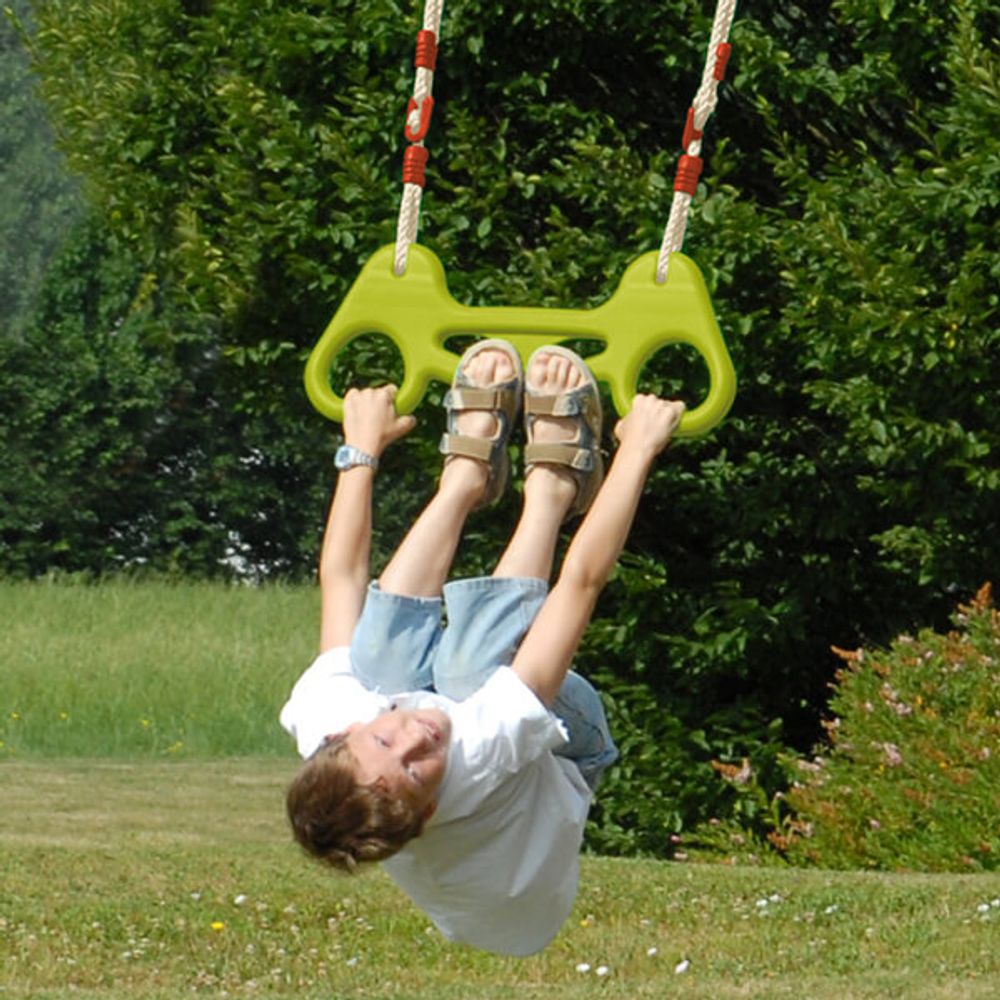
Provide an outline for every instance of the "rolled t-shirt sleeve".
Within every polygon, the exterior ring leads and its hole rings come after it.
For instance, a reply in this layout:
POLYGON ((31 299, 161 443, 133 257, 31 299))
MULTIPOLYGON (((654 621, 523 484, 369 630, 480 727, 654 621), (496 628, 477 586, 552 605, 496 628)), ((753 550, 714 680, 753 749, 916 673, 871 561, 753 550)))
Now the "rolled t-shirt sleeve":
POLYGON ((295 740, 299 754, 304 758, 309 757, 322 743, 326 736, 343 731, 354 722, 369 722, 384 709, 387 699, 366 689, 353 674, 348 647, 336 647, 321 654, 296 682, 279 715, 281 725, 295 740))

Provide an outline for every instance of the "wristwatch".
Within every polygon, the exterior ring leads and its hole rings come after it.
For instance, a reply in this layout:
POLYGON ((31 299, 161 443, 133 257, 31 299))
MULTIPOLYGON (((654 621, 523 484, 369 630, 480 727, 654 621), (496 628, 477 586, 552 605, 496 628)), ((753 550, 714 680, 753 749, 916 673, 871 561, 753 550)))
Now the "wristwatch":
POLYGON ((367 466, 377 471, 378 463, 377 458, 351 445, 340 445, 335 455, 335 466, 338 471, 345 471, 357 466, 367 466))

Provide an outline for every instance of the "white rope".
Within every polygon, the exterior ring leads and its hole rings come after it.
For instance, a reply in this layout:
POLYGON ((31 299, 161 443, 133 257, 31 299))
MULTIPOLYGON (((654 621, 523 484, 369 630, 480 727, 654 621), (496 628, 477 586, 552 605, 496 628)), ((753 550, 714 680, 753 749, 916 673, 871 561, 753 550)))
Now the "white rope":
POLYGON ((404 184, 397 225, 396 246, 394 262, 394 271, 397 275, 401 275, 405 272, 409 246, 416 241, 418 226, 422 191, 422 187, 415 184, 404 184))
MULTIPOLYGON (((719 81, 716 77, 716 69, 719 47, 727 42, 735 14, 736 0, 719 0, 715 14, 702 80, 691 105, 692 111, 693 136, 684 151, 687 156, 700 157, 701 149, 701 135, 708 119, 716 107, 719 81)), ((675 189, 669 217, 664 233, 657 264, 656 280, 659 284, 666 280, 670 254, 682 248, 693 194, 675 189)))
MULTIPOLYGON (((419 220, 422 186, 415 183, 404 183, 397 228, 394 270, 398 276, 405 272, 409 245, 416 241, 419 220)), ((431 98, 433 86, 433 70, 417 66, 413 92, 414 109, 407 117, 407 126, 414 131, 419 127, 425 100, 431 98)), ((439 39, 443 0, 426 0, 422 28, 426 31, 433 32, 435 39, 439 39)), ((423 138, 411 145, 423 146, 423 138)))
MULTIPOLYGON (((717 104, 719 80, 716 73, 719 47, 727 42, 735 15, 736 0, 718 0, 702 79, 691 105, 692 135, 684 150, 686 156, 699 159, 701 151, 701 133, 717 104)), ((405 272, 409 246, 417 239, 422 193, 422 184, 404 182, 398 218, 394 267, 396 275, 405 272)), ((682 248, 692 201, 693 193, 675 188, 669 216, 664 232, 657 264, 656 279, 659 284, 666 280, 670 254, 682 248)), ((419 128, 424 101, 432 97, 434 71, 419 65, 416 70, 413 93, 413 110, 408 114, 407 125, 414 132, 419 128)), ((422 30, 433 32, 435 39, 439 39, 443 0, 426 0, 422 30)), ((411 145, 423 147, 422 137, 411 145)))

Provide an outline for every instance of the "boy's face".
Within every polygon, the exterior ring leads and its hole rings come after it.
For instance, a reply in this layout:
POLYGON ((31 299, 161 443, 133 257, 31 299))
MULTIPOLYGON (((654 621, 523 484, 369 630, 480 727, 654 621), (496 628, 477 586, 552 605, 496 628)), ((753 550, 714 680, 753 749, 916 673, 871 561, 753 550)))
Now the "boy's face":
POLYGON ((392 794, 408 799, 417 807, 425 809, 425 818, 429 818, 435 807, 437 793, 444 776, 452 725, 446 713, 435 708, 417 709, 394 708, 383 713, 367 724, 355 723, 346 730, 346 742, 357 762, 357 779, 365 785, 379 781, 392 794))

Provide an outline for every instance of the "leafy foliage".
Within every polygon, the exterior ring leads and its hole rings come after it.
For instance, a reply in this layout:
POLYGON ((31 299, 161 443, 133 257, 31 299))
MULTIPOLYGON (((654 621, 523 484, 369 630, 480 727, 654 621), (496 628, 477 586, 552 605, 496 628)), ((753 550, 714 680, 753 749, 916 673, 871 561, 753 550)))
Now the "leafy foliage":
POLYGON ((945 871, 996 869, 1000 864, 1000 755, 1000 613, 992 605, 988 585, 967 605, 958 607, 954 630, 942 635, 926 629, 915 636, 899 636, 887 651, 840 651, 846 665, 839 673, 831 706, 834 716, 827 724, 829 743, 814 760, 800 760, 791 768, 797 779, 785 798, 791 814, 784 833, 771 836, 791 860, 828 866, 945 871))
POLYGON ((212 324, 178 308, 163 295, 153 272, 143 271, 100 222, 90 221, 62 248, 47 277, 33 327, 21 338, 0 340, 0 361, 4 390, 0 397, 0 555, 7 576, 31 576, 58 571, 104 574, 117 570, 255 577, 286 570, 291 553, 311 553, 316 539, 294 537, 296 522, 285 515, 307 496, 318 511, 325 500, 321 462, 308 481, 296 478, 304 435, 279 436, 274 415, 227 412, 225 392, 219 392, 221 362, 212 324))
MULTIPOLYGON (((604 598, 580 665, 611 693, 619 738, 631 751, 608 788, 593 836, 614 849, 664 851, 670 835, 721 806, 709 763, 748 760, 769 777, 779 745, 811 745, 834 667, 829 645, 878 644, 919 624, 942 625, 956 592, 973 590, 999 559, 995 354, 998 346, 1000 79, 995 5, 985 0, 764 3, 740 13, 730 77, 706 137, 706 168, 686 246, 703 267, 741 377, 732 416, 707 439, 677 447, 650 485, 625 564, 604 598)), ((117 354, 107 324, 64 325, 80 306, 40 315, 30 351, 7 347, 0 398, 20 454, 5 459, 4 490, 14 495, 0 540, 0 568, 29 575, 57 567, 98 572, 143 560, 192 572, 303 576, 312 569, 330 452, 298 389, 303 359, 371 250, 392 239, 415 19, 389 0, 357 4, 278 0, 36 0, 31 55, 69 162, 84 180, 122 279, 97 312, 123 318, 131 353, 117 354), (59 435, 44 430, 45 379, 65 378, 59 435), (81 382, 46 361, 47 353, 91 359, 81 382), (111 492, 125 452, 139 457, 140 477, 111 492), (116 358, 111 392, 90 376, 116 358)), ((445 15, 421 238, 447 262, 455 296, 469 303, 595 304, 612 291, 628 259, 657 245, 667 213, 676 141, 703 62, 709 12, 689 0, 645 8, 587 0, 549 0, 513 10, 482 0, 456 0, 445 15)), ((405 526, 432 481, 437 389, 421 412, 421 430, 396 452, 381 483, 379 559, 405 526)), ((699 370, 683 352, 663 351, 647 365, 645 387, 697 399, 699 370)), ((460 569, 486 569, 514 515, 515 499, 472 527, 460 569)), ((337 382, 391 375, 399 361, 374 337, 337 368, 337 382)), ((87 288, 103 254, 80 252, 73 267, 87 288)), ((74 285, 65 270, 52 276, 54 296, 74 285)))

